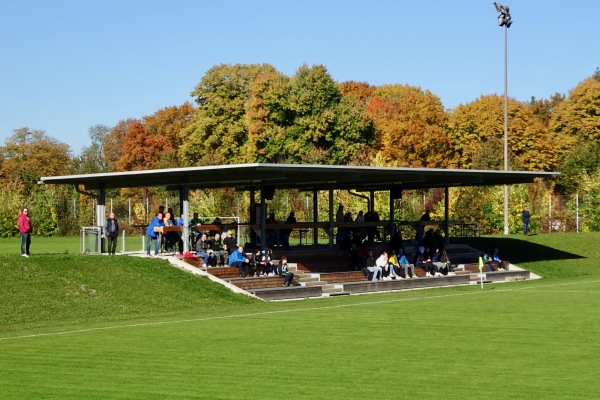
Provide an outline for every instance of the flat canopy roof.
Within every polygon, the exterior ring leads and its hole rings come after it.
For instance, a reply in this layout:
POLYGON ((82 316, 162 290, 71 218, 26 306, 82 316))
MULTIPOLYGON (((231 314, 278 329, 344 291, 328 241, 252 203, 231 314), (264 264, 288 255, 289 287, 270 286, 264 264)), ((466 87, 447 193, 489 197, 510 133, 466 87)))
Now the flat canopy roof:
POLYGON ((244 164, 226 165, 105 173, 46 177, 39 178, 39 184, 64 184, 83 185, 86 190, 117 188, 154 187, 159 186, 169 190, 177 190, 184 185, 189 189, 222 188, 232 187, 241 190, 257 189, 266 186, 272 186, 277 189, 321 190, 332 189, 345 189, 361 191, 380 190, 388 190, 395 187, 405 189, 421 189, 441 187, 474 186, 489 186, 509 184, 532 183, 535 178, 547 178, 560 174, 552 172, 501 171, 483 170, 378 167, 296 164, 255 164, 244 164))

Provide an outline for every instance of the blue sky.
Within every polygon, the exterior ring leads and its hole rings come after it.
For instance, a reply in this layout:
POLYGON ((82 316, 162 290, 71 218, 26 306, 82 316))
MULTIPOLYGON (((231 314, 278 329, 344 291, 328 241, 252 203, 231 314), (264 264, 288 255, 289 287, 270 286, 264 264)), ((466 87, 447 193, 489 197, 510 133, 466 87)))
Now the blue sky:
MULTIPOLYGON (((149 115, 162 108, 192 100, 190 93, 208 69, 220 63, 269 63, 286 75, 293 75, 302 64, 323 64, 336 81, 364 81, 376 85, 399 83, 422 87, 439 96, 446 109, 470 102, 482 95, 503 94, 504 32, 497 24, 494 3, 486 0, 356 1, 305 0, 293 2, 268 0, 172 1, 143 0, 66 1, 0 0, 0 145, 19 127, 43 130, 48 135, 70 145, 74 154, 90 143, 87 129, 96 124, 114 126, 119 120, 149 115)), ((520 101, 550 97, 554 92, 566 93, 600 67, 600 0, 569 1, 507 0, 514 22, 508 33, 508 95, 520 101)))

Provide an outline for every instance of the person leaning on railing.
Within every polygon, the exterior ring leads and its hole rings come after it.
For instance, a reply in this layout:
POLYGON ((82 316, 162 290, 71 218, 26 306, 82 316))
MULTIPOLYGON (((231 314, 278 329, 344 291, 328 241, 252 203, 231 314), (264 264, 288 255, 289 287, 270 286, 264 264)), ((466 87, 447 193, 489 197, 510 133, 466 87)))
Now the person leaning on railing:
POLYGON ((159 212, 151 221, 148 226, 146 230, 147 238, 147 256, 151 256, 150 255, 151 242, 154 241, 155 245, 155 251, 154 256, 158 256, 159 247, 158 238, 158 232, 155 231, 155 228, 164 226, 163 217, 163 213, 159 212))

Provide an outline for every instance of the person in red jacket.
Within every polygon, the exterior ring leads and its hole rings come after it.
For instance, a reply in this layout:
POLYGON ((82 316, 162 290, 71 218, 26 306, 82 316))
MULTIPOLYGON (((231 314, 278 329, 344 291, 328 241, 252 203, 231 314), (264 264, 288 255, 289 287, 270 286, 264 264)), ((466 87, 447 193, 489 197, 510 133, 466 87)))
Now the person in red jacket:
POLYGON ((21 243, 21 255, 24 257, 29 257, 29 252, 31 240, 30 236, 32 231, 32 225, 30 219, 28 215, 28 208, 24 207, 19 215, 18 220, 19 224, 19 228, 21 235, 22 240, 21 243))

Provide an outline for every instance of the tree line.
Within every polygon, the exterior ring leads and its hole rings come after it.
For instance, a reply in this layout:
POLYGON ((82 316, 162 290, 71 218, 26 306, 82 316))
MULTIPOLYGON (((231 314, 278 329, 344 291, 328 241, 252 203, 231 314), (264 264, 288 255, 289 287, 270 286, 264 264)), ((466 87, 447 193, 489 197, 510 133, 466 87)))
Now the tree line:
MULTIPOLYGON (((39 176, 109 172, 240 163, 301 163, 499 170, 503 168, 504 98, 497 95, 486 95, 450 110, 445 109, 439 97, 420 87, 397 84, 374 86, 364 82, 336 82, 323 65, 301 66, 293 76, 287 76, 268 64, 242 65, 221 64, 210 68, 191 92, 193 102, 161 109, 151 115, 119 121, 115 126, 95 125, 89 129, 90 145, 74 156, 68 145, 27 127, 16 129, 0 148, 0 172, 3 178, 0 211, 0 237, 16 235, 16 216, 21 206, 28 205, 36 222, 34 233, 46 235, 72 234, 90 218, 89 211, 74 215, 69 209, 74 198, 84 211, 92 200, 78 194, 73 188, 37 186, 39 176)), ((582 208, 586 222, 585 229, 600 230, 600 70, 596 70, 567 94, 556 93, 548 99, 532 98, 526 102, 508 99, 508 162, 510 170, 559 171, 562 176, 549 182, 515 186, 511 194, 511 215, 517 215, 519 208, 528 203, 534 206, 549 193, 580 194, 586 198, 582 208)), ((456 219, 471 220, 485 226, 485 232, 496 232, 502 229, 501 197, 495 188, 455 188, 451 196, 451 213, 456 219)), ((213 207, 233 207, 232 191, 222 190, 196 194, 196 198, 209 199, 213 207)), ((141 190, 123 189, 114 191, 110 196, 165 197, 156 187, 141 190)), ((439 194, 430 191, 416 194, 417 198, 426 197, 427 207, 441 212, 439 194)), ((410 210, 398 211, 412 218, 424 206, 405 201, 410 210)), ((303 196, 292 191, 286 194, 292 205, 303 196)), ((340 194, 339 202, 357 202, 340 194)), ((231 210, 206 209, 213 215, 231 210)))

